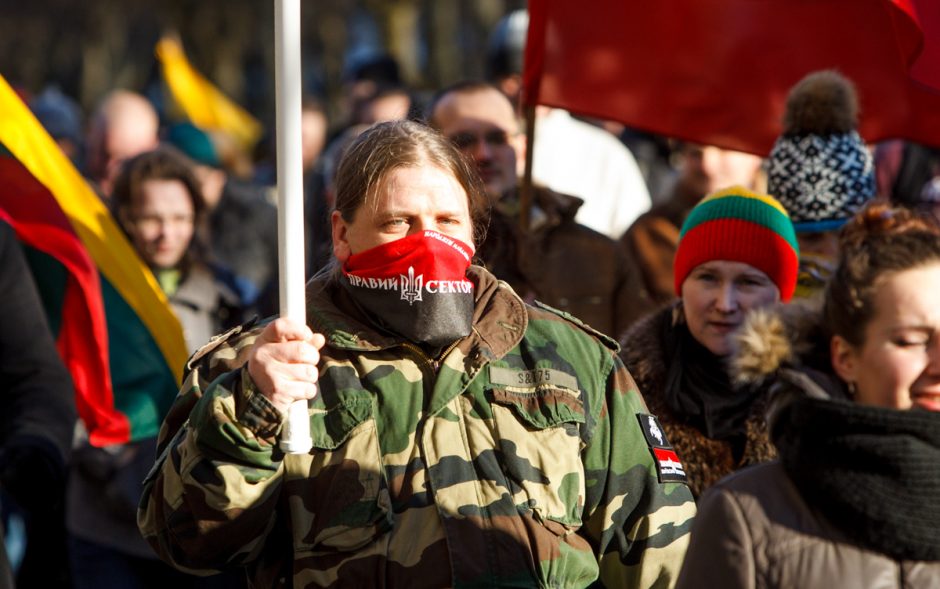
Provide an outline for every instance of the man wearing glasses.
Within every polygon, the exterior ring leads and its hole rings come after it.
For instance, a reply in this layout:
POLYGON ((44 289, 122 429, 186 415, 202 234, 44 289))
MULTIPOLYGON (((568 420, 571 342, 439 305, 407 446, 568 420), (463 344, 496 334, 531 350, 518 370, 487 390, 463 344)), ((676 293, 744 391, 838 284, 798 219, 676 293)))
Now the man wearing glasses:
POLYGON ((613 240, 574 221, 574 217, 583 200, 535 186, 527 235, 519 230, 519 196, 518 163, 524 159, 525 141, 511 103, 496 87, 482 82, 462 82, 438 92, 428 108, 429 124, 443 133, 468 157, 474 161, 493 205, 493 212, 486 239, 476 255, 499 278, 506 281, 528 302, 536 299, 573 315, 602 332, 617 337, 633 318, 630 313, 632 266, 613 240))

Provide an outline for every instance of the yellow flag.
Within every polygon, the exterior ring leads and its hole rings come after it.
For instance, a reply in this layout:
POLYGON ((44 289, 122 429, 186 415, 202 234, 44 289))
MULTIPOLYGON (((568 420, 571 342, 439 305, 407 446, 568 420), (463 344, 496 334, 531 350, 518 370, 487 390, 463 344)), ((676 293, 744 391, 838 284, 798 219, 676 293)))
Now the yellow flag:
POLYGON ((205 130, 217 130, 229 134, 246 151, 250 150, 258 140, 262 132, 262 125, 246 111, 232 101, 195 69, 187 59, 179 42, 174 39, 166 37, 158 42, 155 49, 156 54, 161 63, 164 78, 174 99, 194 125, 205 130))

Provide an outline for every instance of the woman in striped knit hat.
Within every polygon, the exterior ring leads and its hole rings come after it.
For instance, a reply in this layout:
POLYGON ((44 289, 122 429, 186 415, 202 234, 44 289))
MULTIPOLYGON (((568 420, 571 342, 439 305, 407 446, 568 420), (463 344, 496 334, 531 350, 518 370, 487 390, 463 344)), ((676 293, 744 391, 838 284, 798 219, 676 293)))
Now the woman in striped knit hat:
POLYGON ((734 186, 706 196, 690 213, 683 224, 674 265, 676 302, 638 322, 624 335, 622 356, 653 414, 659 417, 665 435, 682 460, 692 492, 696 497, 720 478, 741 467, 772 459, 776 454, 768 438, 763 415, 765 396, 761 390, 733 386, 725 363, 731 351, 732 336, 750 310, 790 300, 795 289, 799 260, 799 250, 793 226, 784 208, 774 198, 734 186))

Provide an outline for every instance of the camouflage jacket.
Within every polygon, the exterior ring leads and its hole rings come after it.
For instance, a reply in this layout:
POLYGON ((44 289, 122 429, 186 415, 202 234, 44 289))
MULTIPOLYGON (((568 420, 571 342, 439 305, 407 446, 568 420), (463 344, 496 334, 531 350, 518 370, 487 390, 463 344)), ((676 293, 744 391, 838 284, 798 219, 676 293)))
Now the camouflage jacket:
POLYGON ((683 483, 663 482, 639 417, 647 408, 610 342, 554 311, 526 306, 510 288, 476 266, 469 272, 477 287, 473 332, 431 360, 414 344, 380 334, 348 312, 341 290, 326 278, 308 284, 308 324, 328 339, 321 353, 319 395, 309 404, 314 449, 307 455, 283 455, 276 446, 281 415, 255 388, 242 364, 260 329, 224 336, 193 357, 183 390, 160 432, 160 458, 146 482, 138 520, 142 533, 163 559, 184 570, 204 573, 248 563, 256 587, 343 587, 586 587, 599 579, 608 587, 669 587, 675 583, 696 507, 683 483))

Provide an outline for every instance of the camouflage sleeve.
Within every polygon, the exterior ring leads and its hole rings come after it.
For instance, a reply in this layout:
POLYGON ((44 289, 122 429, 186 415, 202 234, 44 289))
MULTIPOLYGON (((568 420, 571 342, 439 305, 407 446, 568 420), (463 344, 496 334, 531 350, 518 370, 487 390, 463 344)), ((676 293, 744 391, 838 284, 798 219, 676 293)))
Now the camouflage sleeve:
POLYGON ((257 336, 256 331, 219 343, 202 359, 198 354, 190 362, 186 381, 161 431, 159 446, 160 456, 146 481, 138 515, 138 524, 144 537, 164 560, 180 569, 197 574, 207 574, 248 562, 256 557, 275 522, 273 515, 278 499, 283 469, 276 441, 282 415, 255 388, 247 372, 240 367, 247 349, 257 336))
POLYGON ((653 459, 653 450, 642 430, 639 416, 648 412, 629 372, 615 355, 610 354, 612 364, 609 368, 605 397, 598 408, 597 423, 593 438, 584 452, 586 488, 584 533, 598 554, 601 581, 605 587, 671 587, 675 585, 688 542, 696 505, 686 484, 675 482, 661 482, 662 472, 653 459))

